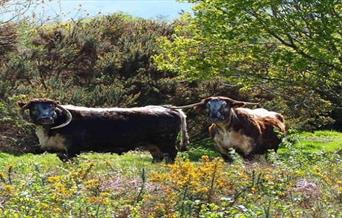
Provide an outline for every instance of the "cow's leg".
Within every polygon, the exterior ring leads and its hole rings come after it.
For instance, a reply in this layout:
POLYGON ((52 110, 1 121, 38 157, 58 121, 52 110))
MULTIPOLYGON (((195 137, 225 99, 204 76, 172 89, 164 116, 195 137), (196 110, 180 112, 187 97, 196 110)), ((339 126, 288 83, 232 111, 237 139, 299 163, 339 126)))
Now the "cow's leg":
POLYGON ((177 151, 178 152, 174 144, 172 145, 165 145, 165 147, 160 148, 161 151, 163 155, 164 159, 166 163, 172 163, 174 162, 177 155, 177 151))
POLYGON ((155 163, 162 162, 163 158, 164 158, 163 154, 157 146, 151 146, 147 147, 147 149, 150 153, 153 159, 152 163, 155 163))
POLYGON ((249 161, 253 161, 255 157, 255 154, 254 153, 250 153, 248 154, 244 154, 242 155, 244 159, 244 160, 249 161))
POLYGON ((223 158, 225 162, 230 163, 234 162, 233 161, 233 157, 232 159, 231 155, 227 154, 222 154, 221 152, 221 157, 223 158))
POLYGON ((80 152, 80 151, 73 150, 71 149, 70 151, 70 149, 67 151, 58 153, 57 156, 62 162, 66 162, 73 159, 74 158, 81 153, 80 152))
POLYGON ((232 157, 231 152, 232 154, 233 150, 232 148, 225 148, 221 146, 220 146, 217 144, 215 144, 214 147, 218 150, 225 162, 230 163, 231 163, 235 160, 232 157))
POLYGON ((61 152, 57 154, 57 156, 62 162, 66 162, 77 156, 76 154, 70 154, 66 152, 61 152))

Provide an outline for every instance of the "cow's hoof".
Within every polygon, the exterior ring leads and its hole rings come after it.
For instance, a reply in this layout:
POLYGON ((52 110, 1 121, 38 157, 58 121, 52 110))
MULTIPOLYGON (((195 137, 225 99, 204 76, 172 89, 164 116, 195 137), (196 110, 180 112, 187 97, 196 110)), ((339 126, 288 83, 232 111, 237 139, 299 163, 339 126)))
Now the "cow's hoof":
POLYGON ((181 146, 179 150, 180 152, 184 152, 189 151, 189 148, 185 146, 181 146))
POLYGON ((69 162, 72 161, 75 156, 76 158, 76 155, 72 155, 64 153, 58 153, 57 156, 61 161, 65 163, 65 162, 69 162))
POLYGON ((163 157, 153 157, 152 163, 159 163, 163 161, 163 157))
POLYGON ((166 153, 165 152, 163 156, 164 156, 165 163, 170 164, 174 163, 175 161, 175 156, 173 155, 172 157, 170 154, 166 153))
POLYGON ((225 162, 230 164, 234 162, 234 160, 231 156, 227 155, 223 155, 223 153, 221 156, 224 160, 225 162))
POLYGON ((58 153, 57 156, 62 162, 66 162, 70 159, 67 154, 63 153, 58 153))

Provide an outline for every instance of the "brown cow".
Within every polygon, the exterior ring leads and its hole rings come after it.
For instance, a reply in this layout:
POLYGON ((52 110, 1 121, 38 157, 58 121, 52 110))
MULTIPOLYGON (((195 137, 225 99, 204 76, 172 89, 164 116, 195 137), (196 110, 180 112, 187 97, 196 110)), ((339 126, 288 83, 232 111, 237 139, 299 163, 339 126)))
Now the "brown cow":
POLYGON ((257 155, 266 153, 268 149, 272 149, 277 150, 281 140, 278 133, 285 133, 286 130, 283 116, 281 114, 261 108, 255 109, 242 108, 245 104, 252 104, 248 102, 237 101, 227 97, 217 96, 219 97, 211 97, 204 99, 200 102, 188 106, 178 107, 179 108, 195 107, 199 111, 207 110, 210 119, 213 123, 209 128, 209 133, 210 135, 216 143, 216 148, 221 154, 226 161, 232 161, 230 154, 230 150, 233 149, 239 154, 246 159, 251 159, 257 155))

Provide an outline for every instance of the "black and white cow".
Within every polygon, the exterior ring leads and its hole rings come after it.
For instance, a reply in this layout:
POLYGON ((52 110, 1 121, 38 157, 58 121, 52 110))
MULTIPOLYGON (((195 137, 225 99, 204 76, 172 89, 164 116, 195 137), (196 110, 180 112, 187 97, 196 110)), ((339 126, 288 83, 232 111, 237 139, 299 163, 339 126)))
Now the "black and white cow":
POLYGON ((138 148, 143 148, 151 153, 154 162, 160 162, 165 158, 165 162, 173 162, 178 152, 186 149, 186 145, 189 141, 186 124, 186 116, 182 110, 169 108, 161 106, 150 106, 130 108, 92 108, 69 105, 61 105, 57 102, 49 99, 34 99, 26 103, 20 102, 18 104, 21 108, 23 114, 26 109, 30 111, 30 121, 37 125, 36 132, 41 148, 45 150, 57 152, 59 157, 63 160, 71 158, 83 152, 91 151, 98 152, 111 152, 120 154, 138 148), (176 146, 177 141, 177 137, 180 132, 180 146, 176 146))

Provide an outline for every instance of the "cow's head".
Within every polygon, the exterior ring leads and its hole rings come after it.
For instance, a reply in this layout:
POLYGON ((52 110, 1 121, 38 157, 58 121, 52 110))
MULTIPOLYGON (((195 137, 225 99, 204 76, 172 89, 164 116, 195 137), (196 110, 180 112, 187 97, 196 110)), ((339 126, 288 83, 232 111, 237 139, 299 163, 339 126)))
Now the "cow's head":
POLYGON ((72 118, 72 117, 71 113, 60 105, 58 104, 60 103, 49 99, 34 99, 26 103, 22 102, 18 102, 18 104, 21 109, 22 114, 24 114, 25 110, 29 110, 30 117, 31 121, 35 124, 44 126, 49 127, 52 129, 56 129, 61 128, 67 125, 71 122, 72 118), (58 115, 63 115, 65 118, 62 123, 56 123, 58 118, 58 115))
POLYGON ((204 99, 195 106, 195 109, 200 112, 204 111, 206 110, 208 114, 210 120, 215 123, 218 122, 222 122, 230 118, 232 111, 233 107, 234 108, 245 106, 246 102, 238 101, 227 97, 223 97, 219 96, 220 97, 211 97, 204 99))

